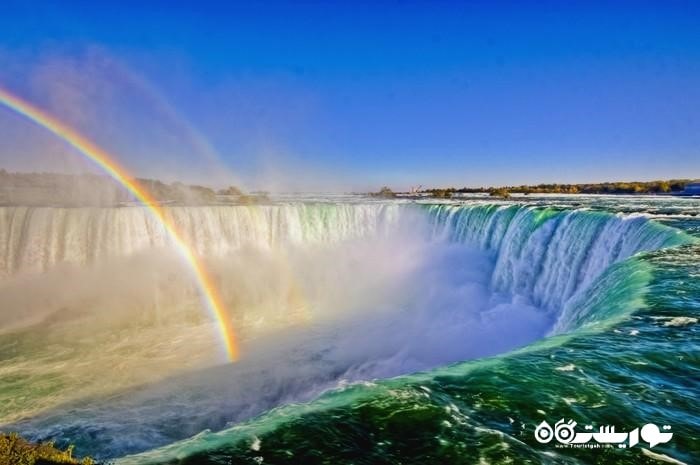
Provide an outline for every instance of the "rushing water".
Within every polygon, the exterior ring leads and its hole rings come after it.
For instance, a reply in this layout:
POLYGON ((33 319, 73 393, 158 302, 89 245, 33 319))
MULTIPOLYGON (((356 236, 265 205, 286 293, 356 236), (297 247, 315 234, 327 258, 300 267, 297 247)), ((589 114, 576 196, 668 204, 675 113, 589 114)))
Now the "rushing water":
POLYGON ((476 198, 445 202, 378 201, 359 197, 283 199, 269 206, 170 207, 167 213, 212 270, 241 337, 243 357, 236 365, 223 364, 214 324, 202 311, 188 274, 169 250, 167 234, 141 207, 81 209, 0 207, 0 386, 0 430, 18 430, 29 437, 75 443, 79 450, 125 463, 654 463, 661 456, 691 464, 700 453, 698 327, 700 308, 700 200, 663 197, 542 197, 505 202, 476 198), (543 419, 553 424, 563 417, 582 424, 615 425, 624 432, 647 423, 672 426, 673 440, 655 447, 579 449, 537 443, 532 432, 543 419))

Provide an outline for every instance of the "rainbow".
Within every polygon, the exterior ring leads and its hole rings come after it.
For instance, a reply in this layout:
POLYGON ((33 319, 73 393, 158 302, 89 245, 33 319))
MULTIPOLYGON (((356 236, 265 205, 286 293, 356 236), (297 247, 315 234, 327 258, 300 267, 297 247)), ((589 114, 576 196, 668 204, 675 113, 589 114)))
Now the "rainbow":
POLYGON ((166 230, 171 240, 193 271, 205 304, 215 317, 225 344, 227 354, 229 361, 236 361, 240 355, 236 336, 231 319, 222 304, 221 298, 211 276, 193 251, 185 242, 175 226, 167 217, 164 210, 148 191, 139 185, 128 173, 125 169, 118 164, 114 157, 71 128, 35 106, 0 88, 0 103, 51 132, 66 142, 95 163, 111 177, 124 187, 149 209, 166 230))

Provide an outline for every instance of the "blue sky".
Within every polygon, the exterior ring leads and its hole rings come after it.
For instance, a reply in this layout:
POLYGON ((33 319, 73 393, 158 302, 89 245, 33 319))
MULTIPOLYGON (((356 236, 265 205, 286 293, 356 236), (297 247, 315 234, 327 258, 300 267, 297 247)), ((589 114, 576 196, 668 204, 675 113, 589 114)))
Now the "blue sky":
MULTIPOLYGON (((700 2, 347 2, 258 2, 265 6, 222 5, 212 2, 48 2, 10 1, 0 16, 0 84, 60 115, 117 154, 136 173, 154 176, 221 180, 212 173, 224 173, 249 186, 321 189, 364 189, 386 184, 401 188, 419 184, 435 186, 652 179, 674 177, 700 177, 700 2), (221 160, 215 163, 200 153, 204 144, 221 160), (194 135, 182 139, 183 126, 194 135)), ((0 115, 0 165, 54 169, 65 148, 4 110, 0 115)))

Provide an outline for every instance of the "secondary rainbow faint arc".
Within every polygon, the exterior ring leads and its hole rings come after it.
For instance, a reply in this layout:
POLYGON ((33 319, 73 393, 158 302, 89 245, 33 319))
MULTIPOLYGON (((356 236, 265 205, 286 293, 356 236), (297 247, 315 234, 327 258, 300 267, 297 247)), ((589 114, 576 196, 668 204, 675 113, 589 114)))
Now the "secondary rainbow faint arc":
POLYGON ((137 184, 125 169, 121 167, 111 155, 71 128, 42 110, 1 88, 0 89, 0 103, 48 130, 59 137, 95 163, 125 188, 146 206, 164 227, 177 248, 194 272, 206 304, 215 317, 225 344, 228 358, 232 361, 236 361, 240 355, 236 335, 230 318, 221 302, 221 298, 211 276, 192 250, 184 241, 173 224, 168 220, 163 209, 147 190, 137 184))

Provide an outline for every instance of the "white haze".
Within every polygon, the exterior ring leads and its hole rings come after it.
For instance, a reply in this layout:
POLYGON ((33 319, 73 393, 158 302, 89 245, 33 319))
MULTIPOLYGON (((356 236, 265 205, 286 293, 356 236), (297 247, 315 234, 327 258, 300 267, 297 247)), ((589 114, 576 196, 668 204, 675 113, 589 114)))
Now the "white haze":
MULTIPOLYGON (((211 184, 214 188, 242 182, 195 123, 188 120, 167 95, 153 84, 144 74, 132 68, 106 49, 95 45, 86 45, 76 54, 70 54, 60 48, 49 48, 33 60, 20 54, 4 57, 0 50, 0 60, 7 72, 0 69, 0 80, 5 88, 48 112, 107 151, 134 176, 156 178, 168 182, 179 181, 211 184)), ((55 135, 12 111, 0 106, 0 168, 20 172, 103 173, 98 167, 55 135)))
MULTIPOLYGON (((156 82, 148 78, 149 62, 147 57, 132 64, 100 45, 87 44, 72 53, 58 47, 49 47, 36 57, 29 51, 10 54, 0 49, 0 83, 11 92, 45 110, 107 151, 135 177, 201 184, 214 188, 236 185, 246 190, 335 192, 356 190, 367 191, 377 188, 376 182, 358 181, 358 173, 346 173, 346 167, 321 162, 307 153, 293 150, 287 140, 292 133, 315 130, 308 114, 313 112, 315 98, 312 92, 293 98, 293 93, 286 85, 273 82, 253 82, 247 79, 226 79, 208 86, 205 92, 193 90, 189 73, 181 69, 171 71, 168 82, 156 82)), ((55 135, 0 105, 0 168, 19 172, 102 173, 99 168, 55 135)))
POLYGON ((0 362, 0 376, 26 375, 28 392, 47 377, 59 378, 61 387, 47 394, 29 396, 2 410, 2 425, 29 418, 9 426, 38 436, 68 434, 87 426, 100 432, 91 440, 95 452, 117 455, 171 442, 208 428, 218 429, 287 402, 307 400, 341 383, 395 376, 471 358, 499 353, 525 344, 543 336, 552 323, 545 312, 503 296, 494 295, 488 290, 494 257, 466 246, 425 239, 420 223, 410 222, 388 236, 274 248, 246 247, 208 261, 240 334, 242 357, 238 364, 221 364, 222 344, 215 325, 202 310, 189 272, 171 251, 157 249, 104 261, 88 268, 64 265, 46 273, 12 277, 0 283, 0 318, 10 325, 3 330, 28 334, 9 338, 27 351, 0 362), (66 418, 61 412, 68 407, 72 413, 66 418))

